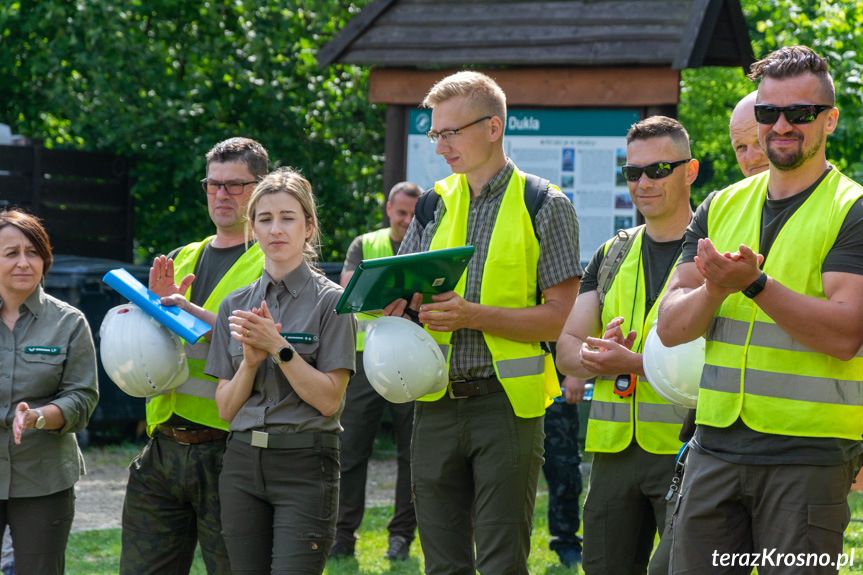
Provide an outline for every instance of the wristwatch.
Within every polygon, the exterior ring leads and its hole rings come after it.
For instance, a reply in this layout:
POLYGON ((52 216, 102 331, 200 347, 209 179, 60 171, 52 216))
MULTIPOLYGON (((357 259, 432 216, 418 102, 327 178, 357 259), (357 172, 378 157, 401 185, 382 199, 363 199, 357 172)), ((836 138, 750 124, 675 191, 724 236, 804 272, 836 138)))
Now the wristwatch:
POLYGON ((768 276, 762 271, 760 277, 744 290, 742 292, 743 295, 751 299, 755 297, 765 288, 767 281, 768 276))
POLYGON ((278 350, 277 354, 271 355, 273 362, 277 365, 291 360, 295 353, 295 351, 289 343, 288 345, 283 347, 278 350))
POLYGON ((35 429, 43 429, 46 423, 46 420, 41 409, 36 409, 32 410, 39 414, 35 424, 35 429))

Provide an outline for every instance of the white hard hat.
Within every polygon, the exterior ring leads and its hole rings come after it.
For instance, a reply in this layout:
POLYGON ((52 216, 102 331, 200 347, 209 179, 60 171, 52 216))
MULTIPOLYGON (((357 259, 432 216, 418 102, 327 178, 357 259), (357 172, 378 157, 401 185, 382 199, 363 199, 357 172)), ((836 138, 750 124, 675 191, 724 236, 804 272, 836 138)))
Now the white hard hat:
POLYGON ((180 338, 132 303, 112 308, 106 315, 100 328, 100 354, 104 369, 113 382, 124 392, 135 397, 149 397, 177 387, 188 379, 189 370, 183 345, 180 338))
POLYGON ((418 325, 404 318, 387 316, 378 318, 369 323, 366 330, 363 358, 364 370, 371 385, 381 396, 393 403, 403 403, 415 400, 424 395, 438 392, 446 388, 448 381, 448 371, 445 359, 439 346, 427 332, 418 325))
POLYGON ((656 393, 670 403, 692 409, 696 406, 705 355, 705 339, 701 337, 687 343, 669 348, 663 344, 656 332, 656 321, 648 334, 643 347, 643 366, 648 381, 656 393))

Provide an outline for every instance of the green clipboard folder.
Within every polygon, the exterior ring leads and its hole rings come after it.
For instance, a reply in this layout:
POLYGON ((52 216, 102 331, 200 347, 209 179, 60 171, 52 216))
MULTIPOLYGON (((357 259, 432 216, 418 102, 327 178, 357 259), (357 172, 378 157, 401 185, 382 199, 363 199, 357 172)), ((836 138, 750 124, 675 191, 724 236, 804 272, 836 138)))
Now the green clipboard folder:
POLYGON ((464 272, 474 252, 474 245, 418 253, 366 260, 361 262, 335 308, 335 313, 340 314, 380 310, 395 300, 401 298, 410 300, 412 294, 418 292, 423 294, 423 303, 432 302, 431 295, 453 290, 464 272))

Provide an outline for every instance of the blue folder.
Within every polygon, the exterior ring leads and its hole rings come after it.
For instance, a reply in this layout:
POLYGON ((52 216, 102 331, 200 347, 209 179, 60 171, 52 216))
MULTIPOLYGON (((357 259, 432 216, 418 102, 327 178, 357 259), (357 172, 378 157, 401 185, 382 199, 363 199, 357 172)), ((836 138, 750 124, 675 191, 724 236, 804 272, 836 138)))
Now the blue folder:
POLYGON ((108 285, 167 328, 174 332, 190 343, 195 343, 205 334, 211 330, 211 326, 187 312, 175 306, 165 306, 160 303, 161 298, 149 290, 131 274, 122 267, 108 272, 102 279, 108 285))

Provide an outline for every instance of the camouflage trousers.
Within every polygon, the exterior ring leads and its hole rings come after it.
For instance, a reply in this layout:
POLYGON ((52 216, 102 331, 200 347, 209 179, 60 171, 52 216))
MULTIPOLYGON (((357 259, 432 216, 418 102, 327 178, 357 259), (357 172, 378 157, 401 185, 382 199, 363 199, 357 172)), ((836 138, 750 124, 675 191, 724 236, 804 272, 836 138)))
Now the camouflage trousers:
POLYGON ((576 534, 580 528, 579 507, 579 500, 582 489, 582 478, 579 466, 581 461, 578 443, 579 426, 578 405, 554 402, 546 411, 544 427, 545 435, 545 462, 542 469, 548 485, 549 498, 548 505, 548 524, 551 537, 549 544, 550 549, 557 551, 569 548, 581 549, 581 540, 576 534))
POLYGON ((196 545, 200 540, 201 550, 208 573, 222 575, 231 573, 227 551, 221 533, 221 511, 218 490, 218 481, 225 449, 225 439, 193 445, 184 445, 157 433, 131 464, 122 517, 122 547, 120 563, 120 575, 188 574, 192 563, 196 545))

